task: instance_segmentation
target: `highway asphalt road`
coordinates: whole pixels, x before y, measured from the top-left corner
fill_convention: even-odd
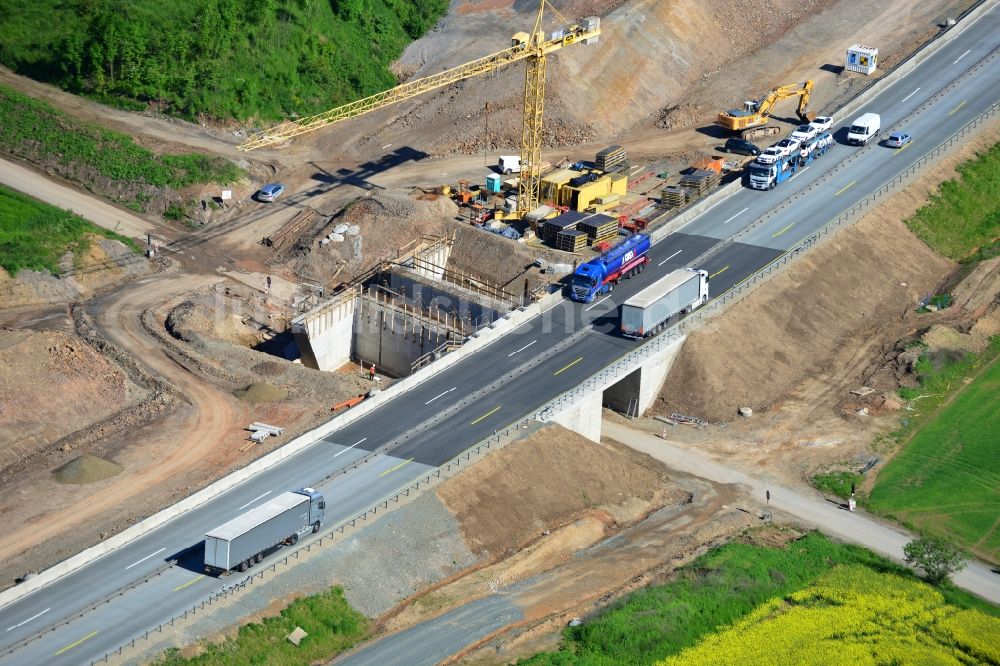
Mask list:
[[[700,266],[712,274],[711,293],[716,297],[879,187],[997,101],[1000,96],[1000,70],[995,61],[963,78],[953,90],[902,127],[915,137],[903,151],[872,145],[862,149],[838,145],[793,179],[766,193],[743,188],[652,248],[650,269],[591,305],[564,302],[307,449],[117,551],[3,608],[0,612],[0,664],[74,664],[98,657],[203,599],[231,581],[201,575],[196,553],[148,582],[66,624],[80,610],[162,566],[173,554],[199,545],[206,531],[281,491],[311,484],[329,496],[328,524],[350,518],[495,431],[517,421],[635,347],[634,343],[612,334],[619,303],[667,271],[693,264],[702,253],[729,237],[739,237]],[[995,8],[853,115],[868,111],[880,112],[885,130],[1000,45],[1000,10]],[[398,439],[398,447],[351,472],[320,481],[375,449]],[[588,322],[594,327],[568,348],[551,353],[554,344]],[[845,156],[864,151],[826,179],[824,174]],[[772,210],[771,217],[750,232],[739,235],[755,219]],[[813,189],[786,208],[779,205],[809,186]],[[47,628],[52,628],[11,653],[9,648]],[[835,136],[842,137],[846,119],[838,119]],[[529,361],[514,378],[497,382]]]
[[[662,462],[672,469],[718,483],[741,485],[755,506],[764,504],[765,492],[770,492],[769,506],[776,512],[783,512],[803,524],[816,528],[843,541],[860,545],[900,562],[903,558],[903,547],[913,536],[871,518],[862,511],[852,513],[813,492],[805,492],[785,486],[761,475],[733,467],[731,461],[721,462],[707,455],[696,446],[684,447],[614,421],[605,420],[603,426],[606,435]],[[334,662],[336,666],[433,666],[449,656],[461,652],[504,626],[523,620],[523,608],[517,602],[518,588],[526,583],[518,583],[489,596],[474,600],[436,617],[366,645]],[[1000,576],[981,563],[973,562],[970,566],[954,575],[953,579],[964,587],[974,588],[993,603],[1000,604]]]

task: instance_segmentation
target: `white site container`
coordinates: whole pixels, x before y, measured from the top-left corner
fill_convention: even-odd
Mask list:
[[[878,53],[878,48],[865,46],[860,44],[855,44],[848,48],[846,53],[845,68],[849,71],[858,72],[867,75],[872,74],[877,69]]]

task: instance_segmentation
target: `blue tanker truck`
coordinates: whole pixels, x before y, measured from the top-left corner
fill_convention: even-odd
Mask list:
[[[569,293],[571,300],[590,303],[599,294],[610,292],[623,278],[627,278],[642,271],[649,262],[648,254],[651,246],[649,237],[643,234],[633,234],[624,241],[596,258],[578,266],[569,281]]]

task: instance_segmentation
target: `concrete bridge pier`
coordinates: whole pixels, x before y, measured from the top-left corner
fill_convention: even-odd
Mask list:
[[[660,392],[676,357],[686,337],[680,336],[665,343],[644,345],[638,353],[623,358],[580,385],[577,389],[548,407],[541,415],[541,420],[556,422],[594,441],[601,441],[601,411],[604,406],[630,417],[642,416],[654,403]]]

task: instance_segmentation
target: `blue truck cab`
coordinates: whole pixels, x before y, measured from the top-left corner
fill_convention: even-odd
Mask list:
[[[651,246],[649,236],[637,233],[630,236],[621,243],[598,257],[578,266],[569,281],[569,296],[573,301],[589,303],[599,294],[610,292],[619,281],[642,271],[649,262],[648,254]]]

